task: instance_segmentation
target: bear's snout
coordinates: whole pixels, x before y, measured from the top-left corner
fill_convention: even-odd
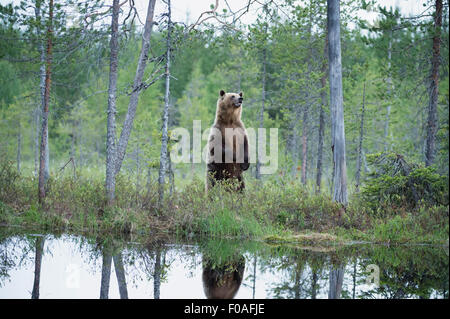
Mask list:
[[[242,97],[238,98],[237,100],[235,99],[234,105],[237,109],[238,108],[242,105],[243,99]]]

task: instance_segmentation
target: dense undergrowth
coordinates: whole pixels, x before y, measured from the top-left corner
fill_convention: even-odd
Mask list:
[[[312,239],[313,241],[338,242],[357,240],[375,242],[403,243],[412,242],[447,242],[449,233],[448,212],[448,190],[442,182],[442,178],[425,176],[432,181],[431,187],[424,182],[420,189],[439,187],[439,201],[430,200],[427,192],[417,192],[421,197],[411,206],[402,191],[408,193],[407,182],[400,178],[404,186],[395,188],[391,179],[386,179],[385,172],[378,170],[378,174],[367,181],[360,194],[353,194],[347,207],[334,203],[328,195],[311,193],[301,183],[293,181],[285,182],[266,180],[262,183],[250,178],[246,180],[247,187],[244,193],[236,193],[229,190],[230,185],[218,185],[206,197],[203,181],[195,178],[181,190],[174,189],[172,194],[167,190],[164,202],[158,207],[157,184],[150,184],[137,189],[135,184],[123,175],[118,176],[116,186],[116,200],[113,208],[106,205],[103,179],[84,175],[51,177],[48,183],[47,196],[44,207],[38,206],[37,191],[37,180],[33,177],[19,175],[11,163],[3,161],[0,165],[0,223],[4,225],[17,225],[43,228],[49,230],[55,229],[86,233],[134,233],[143,235],[158,234],[169,234],[184,237],[247,238],[298,242]],[[378,198],[374,189],[384,194]]]

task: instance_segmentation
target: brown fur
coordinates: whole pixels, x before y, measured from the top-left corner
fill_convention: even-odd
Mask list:
[[[242,191],[245,187],[243,179],[243,172],[249,168],[248,139],[244,124],[241,120],[243,95],[240,93],[225,93],[222,89],[217,103],[215,122],[212,127],[208,141],[208,156],[207,165],[206,192],[211,187],[215,185],[215,181],[222,180],[234,179],[238,181],[238,190]],[[216,132],[220,132],[222,137],[222,154],[214,154],[214,146],[213,141],[217,134]],[[233,140],[226,140],[226,128],[235,129]],[[225,152],[229,152],[230,157],[232,153],[233,161],[230,163],[225,163]],[[221,162],[215,161],[218,157],[222,158]],[[240,154],[243,149],[244,154]],[[239,162],[239,159],[243,159],[243,161]]]
[[[203,258],[203,267],[202,278],[204,293],[208,299],[230,299],[234,298],[238,291],[242,282],[245,268],[245,258],[241,255],[237,260],[228,262],[222,265],[216,265],[210,260]]]

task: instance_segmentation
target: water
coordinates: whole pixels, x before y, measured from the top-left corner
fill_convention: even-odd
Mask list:
[[[424,245],[391,247],[375,245],[351,245],[343,247],[309,247],[279,246],[256,242],[214,240],[194,243],[183,243],[172,241],[161,241],[133,242],[132,240],[89,238],[66,234],[34,234],[0,227],[0,298],[121,298],[269,298],[430,298],[448,298],[449,286],[449,267],[448,246],[428,246]]]

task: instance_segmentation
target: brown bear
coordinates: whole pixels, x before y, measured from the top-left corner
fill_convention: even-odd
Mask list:
[[[242,111],[243,93],[226,93],[221,89],[219,98],[217,102],[215,121],[211,129],[208,141],[207,153],[206,186],[206,192],[215,185],[216,181],[233,179],[237,181],[237,190],[242,191],[245,187],[243,176],[243,172],[249,168],[249,155],[248,136],[241,118]]]
[[[219,265],[207,258],[203,257],[202,262],[203,266],[202,279],[205,296],[209,299],[230,299],[234,298],[238,291],[242,282],[245,268],[245,259],[242,255],[225,262]]]

